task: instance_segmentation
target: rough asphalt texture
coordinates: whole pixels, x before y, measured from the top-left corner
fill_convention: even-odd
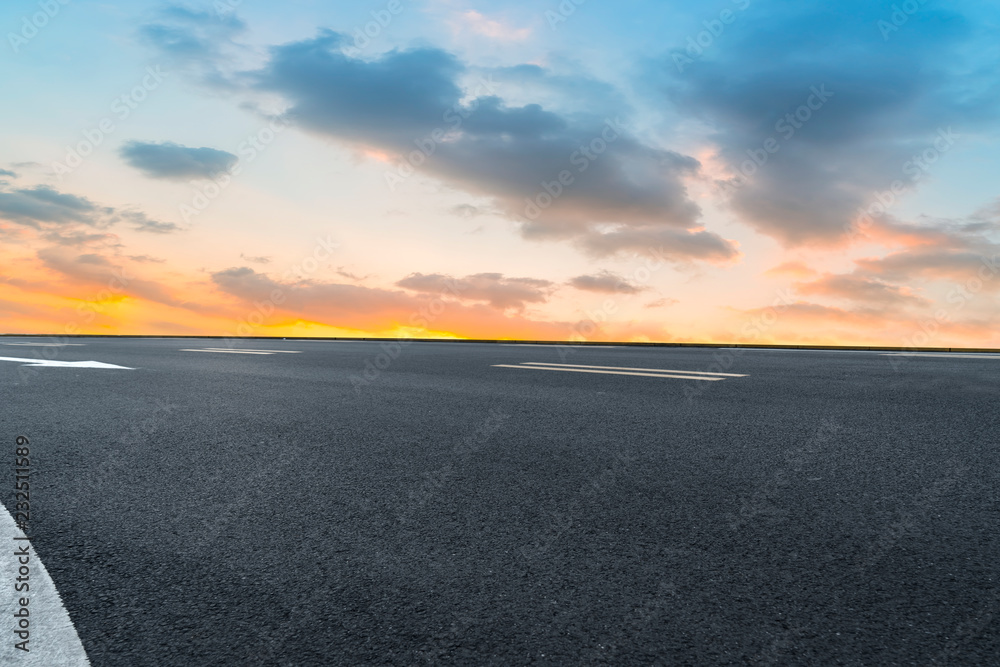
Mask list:
[[[52,576],[94,665],[568,665],[607,664],[986,665],[1000,662],[1000,359],[908,359],[895,367],[879,353],[622,348],[580,349],[562,359],[555,348],[446,343],[412,344],[371,382],[356,389],[350,380],[382,351],[376,342],[240,341],[239,348],[299,350],[303,353],[262,356],[181,352],[222,345],[222,341],[81,339],[57,353],[60,361],[97,360],[138,370],[40,368],[23,377],[18,363],[0,362],[0,432],[9,452],[0,455],[3,499],[12,507],[14,437],[31,438],[34,545]],[[529,361],[711,371],[715,355],[733,355],[728,371],[750,376],[712,382],[492,368]],[[0,356],[32,357],[33,347],[0,346]]]

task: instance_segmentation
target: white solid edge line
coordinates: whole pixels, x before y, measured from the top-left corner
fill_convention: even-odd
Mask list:
[[[720,377],[690,376],[657,373],[629,372],[602,370],[596,370],[580,368],[551,367],[543,366],[511,365],[501,365],[492,365],[492,367],[509,368],[531,370],[561,371],[568,372],[620,375],[649,377],[708,381],[720,381],[724,379]]]
[[[25,536],[4,506],[0,511],[0,541],[3,545],[0,557],[0,577],[3,583],[0,596],[6,621],[0,648],[0,665],[24,665],[32,667],[89,667],[90,663],[71,619],[47,570],[28,540],[14,539]],[[10,629],[17,630],[14,614],[21,608],[28,609],[28,653],[16,648],[15,644],[22,640]],[[29,568],[28,591],[16,591],[14,587],[22,566]],[[25,544],[29,555],[14,555]],[[22,608],[19,602],[24,597],[30,604]],[[29,561],[26,565],[18,561],[25,558]]]
[[[200,349],[182,349],[178,351],[197,352],[229,353],[242,354],[267,355],[272,354],[269,352],[249,352],[229,350],[222,350]]]
[[[648,371],[660,373],[678,373],[690,375],[699,375],[729,377],[747,377],[747,375],[737,374],[704,372],[670,369],[654,369],[623,367],[617,367],[586,365],[561,364],[542,362],[522,362],[527,365],[580,368],[584,368],[636,371]]]
[[[232,352],[240,352],[263,353],[301,353],[301,351],[275,350],[246,349],[214,348],[204,348],[203,351]]]

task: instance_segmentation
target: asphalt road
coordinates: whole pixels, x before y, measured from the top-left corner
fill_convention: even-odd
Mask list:
[[[1000,358],[955,356],[902,358],[871,352],[735,351],[660,348],[576,349],[566,355],[551,347],[448,343],[413,343],[392,359],[374,342],[239,341],[238,348],[298,353],[250,354],[184,351],[225,345],[213,340],[79,339],[60,349],[9,344],[37,340],[3,338],[0,357],[104,362],[134,370],[62,366],[26,368],[18,361],[0,361],[0,422],[2,498],[13,514],[15,436],[30,438],[33,540],[93,665],[574,665],[605,664],[986,665],[1000,662]],[[557,364],[696,372],[708,380],[543,370]]]

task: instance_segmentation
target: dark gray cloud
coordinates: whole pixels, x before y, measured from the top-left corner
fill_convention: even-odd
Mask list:
[[[183,180],[214,177],[226,172],[234,166],[238,160],[236,155],[220,150],[206,147],[194,148],[172,142],[152,143],[129,141],[121,147],[120,154],[126,162],[150,177],[172,180]]]
[[[111,208],[98,206],[87,198],[59,192],[47,186],[38,186],[31,188],[0,190],[0,218],[40,230],[44,224],[57,224],[78,223],[96,227],[107,227],[110,223],[109,218],[115,211]]]
[[[554,286],[551,281],[529,278],[507,278],[498,273],[482,273],[459,278],[438,274],[427,274],[415,273],[397,282],[397,286],[413,291],[438,295],[446,295],[461,300],[486,302],[492,307],[502,310],[510,308],[520,310],[530,303],[545,303]]]
[[[591,254],[598,257],[605,257],[624,252],[642,254],[666,261],[682,263],[698,260],[717,263],[727,263],[742,255],[736,243],[726,240],[711,232],[648,228],[627,228],[619,231],[605,232],[597,232],[588,236],[582,240],[582,247]]]
[[[286,119],[305,129],[360,147],[374,147],[401,158],[401,168],[386,175],[391,187],[408,177],[410,166],[473,195],[490,198],[497,211],[521,222],[524,236],[536,239],[564,239],[589,245],[609,254],[622,250],[598,238],[606,230],[625,232],[638,228],[679,232],[679,236],[664,235],[659,240],[678,244],[665,254],[672,258],[701,259],[711,244],[713,259],[737,256],[731,243],[707,231],[688,239],[685,230],[694,230],[701,213],[686,191],[684,179],[699,174],[699,161],[643,142],[631,135],[618,119],[595,116],[580,110],[574,113],[554,113],[537,104],[510,105],[497,94],[501,82],[482,81],[469,92],[458,85],[470,72],[456,57],[433,47],[390,52],[372,61],[352,58],[341,52],[344,36],[325,30],[316,38],[274,47],[265,67],[245,75],[258,90],[282,95],[289,103]],[[649,253],[647,246],[630,243],[627,252]],[[542,76],[526,69],[519,76]]]
[[[665,59],[663,89],[682,116],[699,120],[714,128],[713,139],[733,174],[752,173],[728,189],[731,205],[743,219],[761,231],[791,245],[840,241],[861,208],[876,202],[875,195],[898,181],[903,192],[915,188],[935,167],[919,168],[911,158],[936,144],[940,131],[969,132],[1000,119],[1000,68],[996,67],[996,53],[979,47],[996,39],[964,13],[976,10],[969,5],[924,5],[888,42],[876,25],[894,12],[894,1],[853,0],[835,5],[815,0],[786,5],[760,4],[745,11],[738,26],[728,29],[696,62],[679,72],[669,57]],[[767,153],[765,143],[773,137],[778,152]],[[767,161],[757,168],[752,155]],[[800,119],[785,117],[802,109]],[[993,63],[984,67],[984,56]]]
[[[569,284],[578,290],[602,293],[637,294],[647,288],[631,284],[623,277],[606,270],[595,274],[577,276],[569,280]]]
[[[179,231],[180,227],[172,223],[154,220],[141,211],[101,206],[85,197],[60,192],[48,186],[38,186],[31,188],[8,188],[0,183],[0,219],[37,230],[50,242],[64,246],[79,246],[94,242],[114,242],[114,237],[107,230],[122,221],[130,222],[134,230],[158,233],[168,233]]]

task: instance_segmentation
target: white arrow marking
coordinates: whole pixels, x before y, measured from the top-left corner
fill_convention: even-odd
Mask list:
[[[19,362],[36,367],[54,367],[87,368],[114,369],[134,370],[134,368],[125,367],[121,366],[94,361],[82,361],[74,362],[36,359],[5,357],[0,357],[0,361],[6,361]]]

